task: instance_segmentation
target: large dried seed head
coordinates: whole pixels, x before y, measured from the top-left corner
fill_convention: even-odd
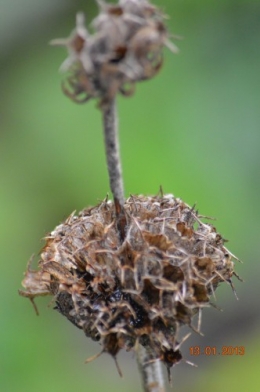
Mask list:
[[[136,82],[151,78],[158,72],[161,67],[163,58],[162,51],[164,45],[168,46],[173,52],[177,52],[175,45],[169,42],[168,35],[164,22],[164,18],[158,9],[147,1],[122,0],[116,5],[98,1],[100,12],[92,23],[95,32],[91,36],[86,29],[83,14],[77,14],[76,27],[68,39],[56,39],[51,42],[56,45],[63,45],[67,47],[69,55],[61,68],[70,73],[63,87],[64,93],[77,102],[85,102],[92,98],[98,98],[104,104],[119,92],[124,95],[131,95],[134,91],[134,86]]]
[[[180,327],[185,324],[197,330],[192,324],[192,317],[204,307],[209,305],[209,298],[220,282],[226,281],[232,285],[233,265],[231,253],[225,248],[223,239],[213,226],[202,222],[197,212],[182,201],[170,195],[153,197],[132,196],[125,202],[124,207],[127,223],[124,241],[122,242],[117,228],[114,203],[106,200],[95,207],[86,209],[77,215],[72,214],[66,221],[55,228],[46,238],[46,243],[42,251],[38,271],[28,270],[23,283],[26,290],[21,294],[30,298],[48,293],[54,296],[57,310],[94,340],[100,342],[104,351],[115,357],[120,349],[131,349],[138,343],[151,348],[168,368],[181,360],[177,335]]]

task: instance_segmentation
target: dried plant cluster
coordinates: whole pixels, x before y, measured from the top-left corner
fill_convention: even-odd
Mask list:
[[[20,293],[32,300],[38,296],[48,294],[53,295],[56,303],[56,309],[84,332],[87,337],[100,342],[103,352],[107,352],[115,358],[120,349],[132,350],[138,343],[150,349],[169,368],[182,359],[177,335],[181,326],[188,325],[199,332],[200,326],[192,326],[192,317],[203,308],[210,305],[209,298],[214,292],[220,282],[227,282],[232,285],[231,278],[234,273],[232,255],[226,248],[223,239],[213,226],[202,222],[200,214],[182,201],[170,195],[160,195],[154,197],[132,196],[125,201],[124,207],[126,219],[125,240],[121,241],[116,224],[115,207],[113,202],[105,200],[95,207],[86,209],[77,215],[71,214],[66,221],[55,228],[46,238],[46,244],[42,251],[37,272],[28,267],[23,284],[26,290]]]
[[[54,39],[51,44],[63,45],[68,48],[69,56],[62,65],[62,70],[69,71],[69,75],[63,87],[64,93],[77,102],[85,102],[92,98],[98,98],[102,104],[112,99],[118,92],[127,96],[133,94],[136,82],[152,78],[160,70],[163,59],[162,50],[164,45],[168,46],[173,52],[177,52],[176,46],[169,41],[167,32],[164,22],[164,17],[160,11],[146,0],[120,0],[118,4],[108,4],[102,1],[98,1],[100,12],[96,19],[91,23],[95,33],[91,34],[86,30],[83,13],[78,13],[76,21],[76,28],[68,39]]]
[[[200,333],[201,309],[210,305],[210,299],[220,282],[227,282],[232,286],[232,275],[237,276],[234,270],[233,256],[226,248],[222,237],[211,224],[203,223],[201,216],[181,200],[169,195],[160,194],[154,197],[132,196],[125,201],[117,135],[117,125],[115,100],[116,94],[131,95],[134,91],[135,83],[153,77],[161,68],[163,56],[162,51],[166,44],[174,53],[178,50],[169,40],[169,35],[164,24],[164,15],[146,0],[121,0],[115,6],[98,0],[100,12],[92,24],[95,33],[90,34],[85,27],[83,14],[77,14],[77,27],[68,39],[53,40],[53,44],[66,45],[70,55],[61,67],[70,73],[63,87],[64,92],[76,102],[85,102],[92,98],[98,99],[103,116],[105,142],[110,185],[114,201],[105,200],[95,207],[86,209],[77,215],[71,214],[66,221],[55,228],[46,238],[46,243],[41,253],[37,271],[29,265],[22,283],[25,289],[20,291],[21,295],[29,298],[36,309],[33,298],[43,295],[52,295],[58,311],[84,332],[86,336],[100,343],[102,352],[108,352],[115,360],[120,349],[143,351],[146,355],[139,355],[138,360],[143,380],[144,390],[157,391],[161,385],[159,366],[155,372],[151,364],[158,359],[164,363],[168,370],[182,359],[179,337],[179,329],[185,325]],[[200,315],[195,326],[192,318],[196,314]]]

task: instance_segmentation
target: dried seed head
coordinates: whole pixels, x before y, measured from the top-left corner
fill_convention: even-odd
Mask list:
[[[168,368],[179,362],[182,358],[178,341],[178,332],[181,326],[186,324],[199,332],[199,328],[192,327],[192,317],[206,306],[210,306],[209,297],[216,289],[219,283],[225,281],[232,285],[231,278],[234,273],[232,255],[225,247],[223,239],[213,226],[202,222],[197,212],[182,201],[169,195],[155,197],[131,196],[124,204],[126,219],[126,233],[123,243],[120,239],[116,222],[114,203],[106,200],[95,207],[86,209],[77,215],[72,214],[66,221],[55,228],[46,238],[46,243],[42,251],[38,271],[33,271],[29,268],[22,283],[26,290],[20,294],[31,298],[48,293],[54,296],[57,310],[83,331],[90,338],[101,343],[104,352],[109,352],[114,358],[122,348],[128,350],[134,348],[136,343],[149,347]]]
[[[98,1],[100,12],[92,23],[95,33],[90,35],[85,27],[84,17],[82,13],[78,14],[76,20],[76,28],[68,39],[56,39],[51,42],[55,45],[63,45],[67,47],[69,56],[62,65],[61,69],[70,73],[63,87],[64,93],[77,102],[85,102],[92,98],[97,98],[103,103],[114,97],[118,92],[127,96],[134,92],[134,86],[136,82],[148,79],[154,76],[162,66],[163,58],[162,50],[164,45],[168,46],[173,52],[177,52],[175,45],[169,42],[168,35],[164,22],[164,17],[158,9],[145,0],[122,0],[116,5],[106,3],[102,1]]]

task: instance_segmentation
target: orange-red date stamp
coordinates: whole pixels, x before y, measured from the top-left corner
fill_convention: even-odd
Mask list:
[[[221,350],[216,348],[218,347],[212,346],[207,346],[203,347],[197,346],[193,346],[189,348],[190,355],[195,356],[205,355],[206,356],[226,356],[237,355],[241,356],[245,355],[245,347],[243,346],[222,346]]]

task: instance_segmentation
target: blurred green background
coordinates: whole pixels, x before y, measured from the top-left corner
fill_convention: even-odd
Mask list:
[[[200,365],[197,369],[182,363],[172,370],[174,392],[195,391],[260,391],[259,365],[260,355],[259,313],[260,243],[259,226],[260,164],[260,2],[247,0],[165,0],[157,3],[171,16],[168,22],[170,31],[184,37],[177,44],[181,50],[178,56],[165,51],[165,65],[161,73],[152,81],[139,84],[135,97],[119,99],[121,150],[126,194],[156,194],[161,184],[164,191],[172,193],[192,205],[197,202],[200,213],[217,218],[216,226],[225,238],[229,238],[229,247],[245,264],[237,264],[237,272],[245,279],[244,284],[234,279],[239,301],[235,298],[230,287],[224,283],[217,291],[217,304],[224,310],[206,309],[203,313],[202,327],[205,337],[194,335],[182,345],[185,358]],[[109,192],[100,115],[94,102],[83,106],[74,104],[61,93],[58,68],[67,55],[64,50],[46,45],[53,38],[67,36],[74,26],[75,13],[83,9],[89,22],[97,12],[95,1],[65,0],[0,0],[0,199],[1,203],[0,346],[0,390],[11,392],[83,391],[94,392],[142,392],[133,354],[121,352],[118,359],[124,375],[123,380],[118,376],[113,360],[106,354],[86,366],[83,361],[100,350],[98,345],[85,338],[83,334],[51,308],[48,297],[37,299],[41,317],[36,317],[30,302],[18,296],[17,292],[28,260],[32,253],[37,253],[43,244],[40,239],[73,211],[96,203]],[[194,345],[207,346],[245,346],[245,356],[190,357],[189,348]]]

